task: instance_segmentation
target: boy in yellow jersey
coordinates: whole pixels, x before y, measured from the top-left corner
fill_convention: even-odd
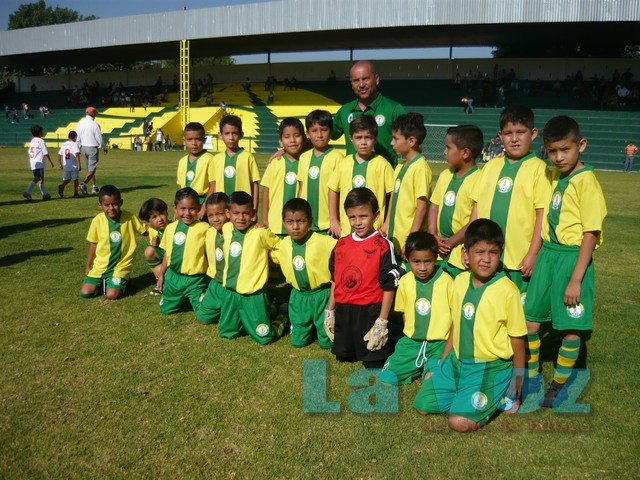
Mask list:
[[[279,249],[272,254],[274,261],[280,265],[288,283],[293,286],[290,297],[288,308],[291,325],[291,344],[295,347],[305,347],[317,337],[319,346],[324,349],[331,348],[332,342],[324,328],[324,313],[327,307],[330,293],[331,275],[329,269],[329,260],[336,241],[332,237],[311,231],[313,220],[311,206],[306,200],[299,198],[290,199],[284,206],[282,216],[288,235],[280,242]]]
[[[328,198],[330,218],[330,234],[336,238],[351,233],[351,225],[344,209],[339,207],[341,197],[345,198],[352,189],[366,187],[374,193],[381,212],[385,212],[389,196],[393,189],[393,169],[387,160],[373,151],[378,132],[378,128],[375,119],[367,114],[355,118],[349,125],[350,139],[357,152],[344,158],[339,164],[328,184]],[[384,215],[379,215],[375,220],[373,227],[377,230],[383,225]]]
[[[190,187],[196,191],[199,197],[199,209],[197,218],[203,218],[205,214],[205,204],[206,198],[214,192],[215,182],[215,172],[213,156],[209,153],[204,151],[203,148],[205,137],[205,130],[203,125],[197,122],[191,122],[186,125],[184,131],[184,144],[189,153],[179,161],[177,172],[177,184],[182,188]]]
[[[403,312],[404,334],[397,343],[394,351],[385,364],[380,376],[380,381],[393,385],[400,385],[410,383],[417,378],[421,378],[437,365],[442,356],[451,326],[451,303],[453,287],[453,280],[446,271],[437,268],[438,246],[436,238],[427,232],[420,231],[409,234],[405,244],[405,255],[412,270],[400,279],[395,301],[395,311]]]
[[[280,321],[270,322],[269,302],[265,289],[268,276],[268,260],[269,252],[277,249],[280,241],[271,230],[264,228],[257,228],[252,221],[255,215],[251,196],[245,192],[234,192],[229,197],[229,206],[228,215],[231,222],[223,227],[224,244],[223,248],[225,265],[223,279],[224,291],[221,306],[221,314],[219,324],[219,335],[224,338],[232,339],[247,333],[252,339],[263,345],[275,340],[281,336],[286,325]]]
[[[187,187],[177,191],[175,196],[174,207],[175,216],[177,220],[169,225],[165,230],[160,246],[166,252],[161,264],[157,287],[162,294],[160,305],[160,309],[163,314],[172,314],[183,310],[187,299],[195,312],[199,304],[200,296],[206,292],[208,280],[205,274],[208,266],[205,250],[205,240],[209,225],[205,222],[198,220],[198,214],[200,209],[198,193],[194,189]]]
[[[424,125],[424,117],[417,113],[408,113],[400,116],[392,124],[392,139],[391,146],[398,155],[404,157],[405,161],[396,167],[394,175],[394,187],[390,200],[385,223],[379,230],[393,241],[395,249],[399,252],[403,252],[406,239],[409,234],[421,230],[426,230],[427,220],[428,203],[431,190],[432,172],[424,157],[421,153],[421,146],[426,136],[426,129]]]
[[[308,138],[313,146],[312,149],[301,154],[299,163],[298,176],[300,187],[298,196],[307,200],[311,206],[313,222],[310,230],[318,232],[329,232],[328,182],[339,164],[343,159],[343,155],[329,143],[333,127],[332,115],[328,111],[320,110],[314,110],[307,116],[305,121]]]
[[[462,263],[461,253],[464,234],[469,223],[473,205],[472,194],[479,176],[479,171],[475,162],[483,147],[483,135],[481,130],[473,125],[462,125],[455,127],[451,127],[447,130],[444,153],[449,168],[441,172],[431,198],[428,231],[436,236],[441,257],[441,268],[445,269],[454,278],[466,268]]]
[[[142,204],[139,213],[139,218],[147,223],[147,228],[150,245],[145,248],[144,254],[146,263],[154,274],[157,283],[160,273],[161,265],[165,252],[160,246],[161,241],[165,230],[169,223],[168,216],[168,206],[163,200],[156,198],[151,198]],[[159,295],[160,293],[155,286],[150,295]]]
[[[239,142],[243,139],[242,122],[238,116],[228,115],[222,118],[220,125],[219,139],[224,143],[226,150],[214,156],[215,183],[214,192],[224,192],[227,196],[236,191],[244,191],[252,195],[254,211],[258,209],[259,195],[259,185],[260,177],[256,161],[254,156],[239,146]]]
[[[136,248],[135,233],[146,234],[146,230],[143,224],[135,215],[121,210],[123,202],[120,191],[114,185],[105,185],[100,190],[98,195],[100,207],[103,211],[92,220],[87,237],[89,248],[85,271],[86,275],[79,294],[84,298],[91,298],[99,295],[101,290],[109,300],[114,300],[122,297],[136,256]]]
[[[208,222],[211,227],[206,233],[206,252],[209,264],[207,274],[210,279],[205,295],[201,296],[199,305],[196,311],[197,319],[204,323],[218,322],[220,317],[222,296],[224,296],[224,288],[222,284],[225,264],[223,248],[224,244],[223,227],[228,221],[229,198],[224,192],[216,192],[207,199],[206,210]]]
[[[507,278],[505,272],[498,272],[504,239],[501,229],[495,222],[487,219],[479,219],[470,224],[465,233],[463,260],[469,267],[470,271],[459,274],[454,281],[452,305],[452,325],[440,365],[428,373],[419,392],[414,401],[414,407],[422,414],[449,412],[448,428],[461,432],[469,432],[481,428],[499,408],[508,413],[515,413],[520,405],[522,378],[525,362],[525,336],[527,332],[519,290],[515,284]]]
[[[578,124],[570,117],[560,116],[550,119],[542,131],[544,145],[551,161],[556,168],[552,173],[552,191],[542,230],[543,246],[537,260],[525,304],[525,312],[528,330],[528,371],[530,379],[537,378],[539,367],[540,338],[539,334],[540,322],[551,322],[553,328],[562,333],[563,339],[558,355],[552,382],[544,397],[542,406],[551,408],[560,405],[566,398],[567,383],[580,352],[581,333],[592,329],[594,289],[594,267],[591,254],[603,243],[602,225],[607,212],[603,193],[591,166],[582,163],[580,156],[587,146],[587,140],[583,138]],[[531,380],[533,387],[538,382]]]
[[[538,132],[534,125],[534,114],[530,108],[522,106],[510,106],[501,111],[499,135],[505,147],[505,156],[492,159],[482,169],[471,199],[476,203],[471,218],[488,218],[496,222],[504,232],[505,246],[502,261],[502,267],[509,278],[518,286],[524,297],[530,277],[533,271],[536,256],[542,245],[541,229],[549,188],[549,181],[546,164],[529,150]]]
[[[284,154],[279,158],[273,159],[266,169],[262,181],[263,190],[262,197],[262,215],[261,224],[277,235],[282,236],[286,234],[281,215],[283,206],[288,200],[297,196],[298,192],[298,186],[297,179],[298,175],[299,159],[304,143],[305,138],[304,127],[299,119],[287,117],[279,124],[279,141],[284,150]]]

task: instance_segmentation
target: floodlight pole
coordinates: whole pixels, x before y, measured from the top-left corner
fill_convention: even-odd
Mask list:
[[[180,84],[180,111],[181,125],[183,130],[189,122],[190,90],[189,67],[190,60],[189,45],[189,40],[180,40],[180,65],[179,69],[180,75],[179,74]]]

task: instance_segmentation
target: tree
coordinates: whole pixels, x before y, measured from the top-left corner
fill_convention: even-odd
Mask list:
[[[95,15],[86,16],[80,15],[77,11],[66,8],[47,6],[44,0],[40,0],[36,2],[27,4],[22,4],[14,13],[9,15],[8,29],[11,30],[25,28],[83,21],[98,19]]]

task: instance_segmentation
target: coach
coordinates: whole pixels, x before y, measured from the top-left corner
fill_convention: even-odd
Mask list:
[[[87,182],[92,181],[92,193],[98,193],[95,174],[99,160],[99,152],[102,142],[102,135],[100,127],[95,121],[97,110],[90,106],[85,109],[86,117],[80,121],[76,130],[78,136],[78,140],[81,145],[81,151],[85,159],[87,175],[83,182],[81,183],[80,188],[83,194],[88,195]]]
[[[374,148],[376,153],[384,157],[391,162],[394,167],[397,163],[397,156],[391,147],[392,134],[391,127],[393,121],[406,112],[403,106],[394,100],[389,99],[378,93],[379,76],[376,72],[373,63],[369,61],[357,61],[350,70],[350,80],[352,88],[357,98],[353,101],[342,106],[334,116],[334,128],[332,136],[334,140],[345,134],[346,150],[347,155],[356,153],[349,136],[349,125],[353,118],[362,115],[370,115],[374,117],[378,126],[378,138]]]

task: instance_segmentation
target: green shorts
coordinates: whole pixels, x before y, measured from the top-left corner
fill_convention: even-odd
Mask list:
[[[194,310],[199,321],[205,323],[215,323],[219,321],[221,312],[222,297],[223,297],[225,288],[217,281],[212,279],[209,283],[206,293],[200,297],[200,302]]]
[[[482,363],[472,363],[459,361],[454,350],[434,369],[430,378],[424,381],[422,386],[414,401],[414,407],[421,412],[455,414],[484,425],[499,408],[504,408],[503,399],[511,382],[512,362],[504,360],[498,360]]]
[[[317,337],[320,348],[327,349],[332,347],[332,342],[328,337],[324,328],[324,312],[327,307],[330,293],[330,288],[321,288],[316,290],[304,292],[294,289],[291,290],[289,304],[288,308],[291,325],[291,345],[295,347],[303,347],[311,343]]]
[[[428,372],[436,367],[442,356],[446,340],[432,341],[421,341],[415,340],[403,335],[397,343],[394,352],[387,360],[379,377],[382,382],[392,385],[401,385],[410,383],[417,379],[421,378]]]
[[[530,281],[529,279],[525,279],[522,275],[521,270],[515,270],[503,269],[500,271],[504,271],[506,275],[512,282],[516,284],[521,294],[523,301],[526,295]]]
[[[579,247],[572,247],[544,242],[543,247],[538,255],[530,286],[528,290],[524,307],[526,320],[534,322],[546,322],[551,321],[554,329],[559,330],[591,330],[592,324],[595,276],[593,261],[589,263],[581,284],[580,305],[569,307],[564,304],[564,294],[578,258]]]
[[[247,295],[240,294],[225,287],[222,297],[221,312],[219,324],[219,335],[223,338],[232,339],[247,334],[254,340],[263,345],[272,341],[276,336],[271,324],[269,314],[269,302],[265,291],[263,290]]]
[[[127,283],[127,279],[120,277],[110,277],[98,278],[86,276],[83,283],[90,284],[97,286],[102,288],[102,292],[105,293],[107,289],[125,290]]]
[[[177,273],[170,269],[167,269],[164,280],[162,296],[160,302],[160,309],[162,314],[172,314],[185,310],[186,306],[186,301],[188,300],[194,312],[199,305],[200,297],[207,289],[208,276],[204,275],[196,275],[190,276]]]

